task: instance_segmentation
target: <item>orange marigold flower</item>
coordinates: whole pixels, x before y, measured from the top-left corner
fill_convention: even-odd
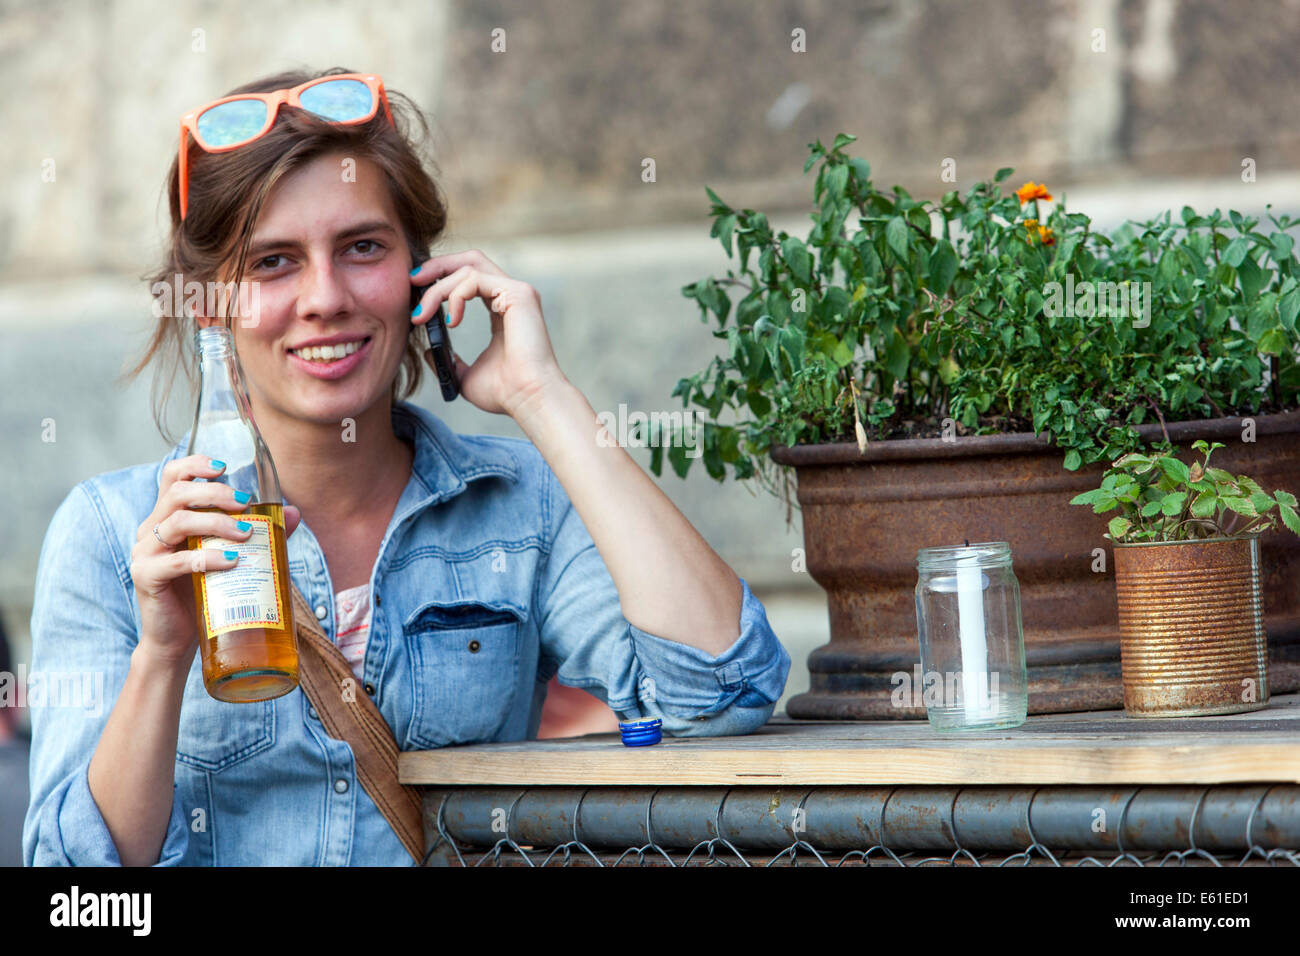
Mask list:
[[[1030,200],[1039,199],[1044,199],[1050,201],[1053,199],[1045,184],[1036,184],[1032,181],[1029,181],[1016,191],[1019,200],[1022,205]]]
[[[1027,240],[1032,242],[1036,229],[1040,241],[1045,245],[1051,245],[1055,244],[1055,239],[1053,230],[1039,224],[1037,219],[1031,218],[1027,218],[1023,223],[1027,231]]]

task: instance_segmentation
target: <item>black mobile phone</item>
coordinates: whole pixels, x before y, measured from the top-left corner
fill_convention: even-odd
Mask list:
[[[431,317],[424,325],[427,335],[431,360],[438,379],[442,395],[445,401],[453,401],[459,395],[459,382],[456,371],[448,329],[446,327],[443,303],[438,303],[437,314]],[[428,286],[412,286],[409,310],[413,312]],[[416,265],[421,264],[426,258],[416,258]]]

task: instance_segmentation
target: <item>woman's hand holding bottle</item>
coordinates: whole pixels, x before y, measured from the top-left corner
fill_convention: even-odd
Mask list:
[[[141,617],[140,646],[165,664],[189,665],[197,646],[198,624],[191,574],[234,567],[237,562],[220,549],[188,549],[188,536],[216,535],[235,541],[247,540],[252,530],[239,528],[237,514],[248,509],[248,502],[239,502],[232,487],[216,480],[198,481],[194,478],[215,478],[225,469],[223,462],[214,467],[212,458],[196,454],[170,461],[162,469],[156,507],[139,527],[129,566]],[[301,519],[297,507],[284,506],[285,534],[291,535]],[[198,508],[215,508],[221,511],[190,510]]]

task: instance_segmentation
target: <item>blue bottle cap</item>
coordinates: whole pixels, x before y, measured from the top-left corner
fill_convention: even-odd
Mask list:
[[[662,736],[661,732],[662,720],[658,718],[645,718],[631,721],[621,721],[619,725],[622,741],[627,746],[647,746],[659,743]]]

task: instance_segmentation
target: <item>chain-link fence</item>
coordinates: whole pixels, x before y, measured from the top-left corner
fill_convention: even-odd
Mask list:
[[[429,851],[425,863],[432,866],[716,866],[1235,866],[1300,865],[1300,785],[1264,784],[1228,786],[1034,787],[638,787],[430,788],[425,799]]]

